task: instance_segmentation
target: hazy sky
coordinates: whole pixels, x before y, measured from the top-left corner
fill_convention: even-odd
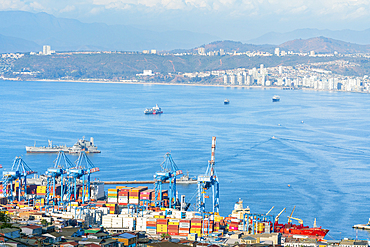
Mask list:
[[[0,0],[0,10],[21,10],[35,12],[45,12],[59,17],[74,18],[84,22],[103,22],[109,24],[125,24],[153,30],[186,30],[211,34],[224,39],[247,40],[271,31],[284,32],[290,31],[300,28],[313,28],[338,30],[345,29],[362,30],[370,28],[370,0],[233,0],[77,0]]]

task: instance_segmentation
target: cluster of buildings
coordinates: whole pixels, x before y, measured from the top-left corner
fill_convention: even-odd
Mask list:
[[[51,46],[49,45],[43,45],[43,50],[37,53],[35,52],[30,52],[30,55],[51,55],[55,53],[55,51],[53,50],[51,50]]]
[[[360,77],[348,76],[344,76],[332,73],[331,71],[323,69],[320,67],[331,66],[340,66],[343,68],[360,66],[357,64],[342,60],[338,60],[322,63],[303,64],[294,67],[290,66],[282,66],[265,68],[262,63],[259,68],[253,68],[251,69],[241,68],[230,70],[222,70],[191,73],[184,73],[183,76],[188,77],[209,77],[211,76],[222,77],[222,81],[224,85],[254,86],[269,87],[287,87],[293,89],[301,89],[305,88],[318,90],[337,91],[370,92],[370,81],[368,76]]]

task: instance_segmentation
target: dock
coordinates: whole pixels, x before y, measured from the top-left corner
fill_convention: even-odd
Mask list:
[[[104,184],[114,185],[119,184],[153,184],[156,182],[153,180],[143,181],[139,181],[133,180],[135,181],[103,181]]]

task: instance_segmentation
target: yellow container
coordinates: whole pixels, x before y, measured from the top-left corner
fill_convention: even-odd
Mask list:
[[[179,222],[168,222],[168,225],[179,225]]]

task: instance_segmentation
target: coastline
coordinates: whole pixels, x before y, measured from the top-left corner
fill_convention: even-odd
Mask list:
[[[284,89],[288,87],[271,86],[243,85],[236,85],[238,84],[233,85],[211,84],[206,84],[194,83],[190,84],[186,83],[163,83],[155,82],[133,81],[128,80],[122,81],[100,80],[67,80],[45,79],[35,79],[31,80],[24,80],[24,81],[47,82],[61,82],[84,83],[90,83],[113,84],[117,84],[148,85],[158,85],[181,86],[190,86],[213,87],[237,88],[256,89],[264,89],[262,90],[271,89],[275,89],[292,91],[297,90],[317,91],[324,92],[336,92],[357,93],[361,93],[368,94],[367,92],[353,91],[335,90],[323,90],[311,88],[292,88]]]

